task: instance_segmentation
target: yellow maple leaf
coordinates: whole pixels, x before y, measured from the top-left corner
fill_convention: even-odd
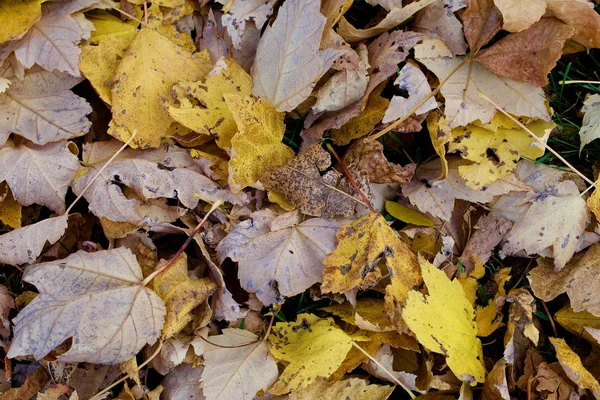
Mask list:
[[[484,125],[473,123],[464,127],[459,127],[452,130],[453,140],[449,145],[449,151],[460,151],[463,158],[473,162],[473,164],[460,166],[458,170],[461,177],[466,180],[468,186],[474,189],[478,189],[508,175],[516,168],[517,163],[521,157],[536,159],[544,154],[544,149],[525,131],[501,113],[497,113],[489,123]],[[545,140],[555,125],[545,121],[539,120],[526,125],[535,135]]]
[[[424,259],[419,257],[423,278],[429,294],[426,296],[415,290],[410,291],[402,314],[405,322],[421,344],[430,351],[446,355],[446,360],[449,367],[459,379],[474,385],[478,382],[484,382],[486,371],[483,362],[482,344],[477,337],[477,329],[473,306],[465,296],[461,285],[457,280],[451,281],[446,274]]]
[[[556,350],[556,356],[560,364],[568,377],[582,389],[590,389],[597,399],[600,397],[600,384],[596,379],[583,365],[579,357],[566,343],[563,339],[550,337],[550,341]]]
[[[231,159],[229,163],[229,185],[234,194],[240,191],[245,187],[250,186],[258,188],[262,186],[258,184],[259,179],[267,169],[283,165],[294,157],[294,151],[281,142],[285,132],[284,113],[276,111],[267,101],[250,96],[244,97],[234,94],[225,94],[225,101],[232,113],[239,130],[231,140]]]
[[[352,338],[336,326],[332,318],[321,319],[311,314],[299,314],[296,322],[277,323],[273,328],[269,340],[271,344],[270,350],[275,358],[288,363],[278,380],[269,391],[273,394],[281,395],[307,387],[312,382],[319,377],[326,378],[333,374],[345,359],[352,346]]]
[[[173,86],[172,93],[179,105],[170,104],[167,109],[172,118],[184,126],[198,133],[208,135],[217,135],[216,142],[220,148],[228,150],[231,148],[231,140],[237,131],[237,126],[223,96],[231,93],[246,97],[252,94],[252,83],[250,75],[245,71],[232,59],[222,57],[216,64],[205,80],[194,82],[181,81]],[[189,97],[193,98],[202,105],[195,104]]]
[[[32,25],[36,23],[40,19],[42,11],[41,6],[42,0],[0,0],[0,43],[2,43],[22,37]]]
[[[180,332],[192,319],[191,311],[199,305],[205,302],[212,293],[217,289],[217,285],[211,280],[207,278],[199,279],[190,279],[188,271],[187,255],[184,253],[175,260],[173,265],[157,276],[152,280],[153,290],[164,300],[167,309],[167,313],[162,333],[163,338],[167,339]],[[160,262],[157,266],[161,266]]]
[[[183,79],[193,81],[203,79],[213,66],[205,52],[200,56],[193,56],[192,53],[182,48],[163,35],[149,28],[143,28],[136,34],[123,59],[117,68],[112,89],[112,110],[113,118],[109,127],[110,134],[124,141],[130,138],[133,131],[137,130],[138,134],[132,143],[133,146],[146,147],[158,147],[167,135],[169,126],[175,122],[169,115],[163,104],[162,100],[167,98],[173,83]]]

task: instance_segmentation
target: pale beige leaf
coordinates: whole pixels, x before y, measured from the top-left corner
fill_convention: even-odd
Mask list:
[[[332,382],[328,382],[321,377],[309,386],[301,390],[291,392],[289,396],[290,400],[333,399],[356,400],[386,400],[392,393],[394,386],[384,385],[369,384],[367,380],[356,378],[350,378]]]
[[[337,221],[316,218],[308,219],[301,223],[299,212],[288,213],[279,217],[267,208],[253,214],[252,218],[239,224],[217,247],[218,258],[222,262],[228,257],[240,263],[238,274],[241,286],[248,292],[253,293],[266,305],[301,292],[322,279],[323,260],[334,248],[336,243],[335,234],[340,225]]]
[[[228,12],[223,15],[221,19],[223,25],[231,38],[234,48],[240,49],[243,35],[245,31],[247,22],[251,19],[260,30],[273,10],[273,6],[276,0],[238,0],[231,2],[228,0],[218,0],[217,2],[223,5],[227,5],[229,3]]]
[[[418,11],[435,2],[437,0],[420,0],[411,3],[403,7],[397,7],[392,9],[383,20],[373,27],[365,29],[358,29],[353,26],[344,18],[341,18],[337,32],[345,40],[350,43],[359,41],[373,37],[385,32],[395,27],[414,15]]]
[[[391,122],[403,117],[426,97],[431,93],[431,88],[423,72],[413,63],[407,62],[400,71],[394,83],[394,85],[408,94],[408,97],[398,96],[393,96],[388,108],[381,122],[386,123]],[[438,107],[435,98],[431,97],[416,110],[415,114],[420,115]]]
[[[580,152],[585,145],[600,137],[600,94],[591,94],[585,101],[581,110],[584,115],[581,128],[579,134],[581,143],[580,146]]]
[[[192,338],[184,335],[185,334],[180,334],[166,340],[165,341],[162,348],[157,356],[152,361],[152,365],[155,370],[162,375],[166,375],[183,362],[191,343]]]
[[[86,117],[92,110],[90,105],[82,98],[74,94],[70,89],[80,81],[80,79],[70,77],[64,73],[43,71],[37,67],[27,72],[22,82],[15,78],[7,91],[0,95],[0,145],[5,143],[10,133],[14,133],[23,136],[37,144],[45,144],[49,142],[76,137],[86,133],[92,124]]]
[[[364,364],[363,368],[373,376],[380,379],[391,383],[395,383],[395,380],[391,378],[389,373],[384,370],[382,366],[393,375],[393,377],[401,382],[411,390],[420,391],[417,387],[416,381],[417,375],[407,372],[394,370],[394,356],[389,345],[383,344],[372,358],[378,362],[376,363],[371,360]]]
[[[278,373],[277,363],[269,351],[267,344],[254,334],[248,331],[232,328],[226,328],[221,335],[208,337],[211,342],[222,346],[237,346],[257,342],[247,346],[232,348],[225,348],[213,346],[209,346],[204,353],[205,366],[201,378],[204,384],[203,392],[207,400],[246,400],[255,399],[258,391],[266,392],[277,379]]]
[[[60,361],[87,362],[101,364],[115,364],[124,362],[137,354],[146,343],[151,344],[159,337],[165,317],[165,305],[157,295],[142,284],[143,278],[141,269],[134,255],[127,248],[117,248],[112,250],[89,253],[78,251],[65,259],[29,266],[22,279],[36,286],[40,294],[20,312],[13,321],[15,325],[14,338],[7,356],[11,358],[26,355],[41,359],[68,338],[73,338],[72,344],[68,351],[57,357]]]
[[[0,284],[0,336],[4,338],[8,338],[10,334],[10,329],[9,314],[11,309],[15,308],[15,304],[13,298],[10,294],[6,286]]]
[[[329,69],[335,59],[342,52],[329,49],[319,52],[319,46],[326,19],[319,11],[320,0],[287,0],[278,11],[278,15],[273,25],[267,27],[259,43],[252,73],[254,84],[253,90],[254,94],[263,98],[279,111],[291,111],[309,96],[318,79]]]
[[[0,263],[14,265],[34,262],[41,252],[46,242],[53,244],[61,238],[67,227],[67,222],[68,216],[64,215],[58,217],[45,219],[37,223],[16,229],[0,236]]]
[[[0,151],[0,182],[6,181],[12,192],[15,199],[25,207],[35,203],[46,206],[59,214],[65,213],[65,196],[71,181],[79,169],[79,162],[77,156],[70,152],[67,141],[60,141],[41,146],[29,142],[18,145],[8,142]]]
[[[458,20],[454,14],[454,10],[446,5],[446,0],[438,0],[420,11],[416,14],[411,24],[415,31],[420,32],[441,38],[448,46],[455,55],[465,54],[468,47],[463,32],[463,24]]]
[[[463,65],[449,78],[440,90],[446,101],[445,110],[446,119],[450,127],[464,126],[478,119],[483,123],[489,122],[496,112],[496,108],[478,95],[480,93],[486,95],[506,111],[514,115],[520,116],[537,117],[550,122],[550,117],[545,105],[545,96],[543,90],[527,83],[519,82],[498,76],[478,63],[468,62]],[[441,40],[433,39],[427,39],[415,47],[415,58],[422,63],[437,76],[439,80],[444,80],[454,68],[458,67],[466,59],[462,57],[453,57],[452,53]]]
[[[503,29],[512,32],[519,32],[525,30],[539,20],[545,14],[547,0],[493,0],[496,7],[501,11],[503,19]]]
[[[164,388],[160,398],[172,400],[204,400],[205,398],[202,392],[202,388],[203,384],[200,380],[204,367],[194,367],[190,364],[182,364],[174,369],[162,380],[161,384]]]

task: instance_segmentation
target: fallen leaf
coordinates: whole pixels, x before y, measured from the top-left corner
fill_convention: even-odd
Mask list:
[[[174,261],[172,266],[152,280],[152,286],[157,295],[165,302],[167,312],[162,331],[162,337],[167,339],[172,337],[181,331],[193,318],[191,311],[204,302],[213,294],[217,287],[215,283],[208,278],[196,279],[190,279],[188,272],[187,254],[183,253]],[[167,260],[161,260],[156,267],[157,269],[166,264]]]
[[[555,18],[543,18],[523,31],[509,35],[482,51],[475,57],[475,61],[479,62],[494,73],[516,81],[526,82],[539,87],[547,86],[549,82],[547,76],[562,55],[562,50],[567,40],[573,36],[575,29]]]
[[[351,43],[370,38],[383,33],[393,28],[413,16],[414,14],[423,9],[430,4],[434,3],[437,0],[419,0],[402,7],[396,7],[391,10],[381,22],[370,28],[362,29],[358,29],[351,25],[343,16],[339,23],[337,33],[346,41]]]
[[[357,116],[351,119],[347,122],[339,129],[332,129],[331,133],[334,143],[338,145],[347,145],[353,140],[365,136],[374,129],[377,124],[381,121],[391,101],[381,96],[377,93],[373,93],[369,97],[368,101],[363,111]]]
[[[11,388],[3,393],[0,397],[1,400],[15,400],[30,399],[36,396],[39,391],[44,387],[49,378],[49,374],[43,366],[38,366],[36,373],[30,373],[26,378],[22,386],[17,388]]]
[[[483,362],[483,355],[481,342],[477,337],[477,327],[475,323],[473,306],[464,296],[461,285],[458,281],[450,281],[444,272],[439,270],[426,260],[419,258],[424,281],[429,293],[426,297],[419,292],[413,290],[409,292],[407,302],[402,314],[405,322],[414,333],[421,344],[430,351],[446,355],[446,363],[458,378],[473,385],[479,382],[484,382],[486,372]]]
[[[0,150],[0,182],[6,181],[15,199],[25,207],[35,203],[43,205],[60,214],[65,212],[65,196],[71,181],[79,169],[79,162],[77,156],[70,151],[68,142],[62,141],[52,143],[42,146],[27,142],[17,145],[9,141]]]
[[[398,96],[393,96],[384,116],[382,122],[385,123],[391,122],[406,116],[409,112],[426,98],[431,93],[431,89],[423,72],[413,63],[407,62],[400,71],[394,83],[394,85],[408,95],[408,97]],[[437,103],[433,97],[432,96],[413,113],[417,115],[423,114],[433,109],[437,108]]]
[[[164,388],[162,396],[171,400],[201,400],[205,398],[202,392],[203,383],[200,379],[204,369],[202,366],[195,367],[190,364],[182,364],[174,369],[162,380],[161,384]]]
[[[113,119],[109,128],[109,133],[123,141],[128,140],[134,131],[138,132],[132,143],[138,147],[158,147],[168,133],[168,128],[174,121],[163,106],[161,98],[168,98],[171,86],[179,80],[194,81],[202,79],[210,71],[211,66],[206,57],[193,55],[164,36],[150,28],[142,28],[135,36],[115,73],[111,95]]]
[[[585,145],[600,137],[600,94],[593,94],[584,101],[581,111],[584,114],[582,124],[579,132],[580,142],[580,153]]]
[[[470,237],[461,255],[460,259],[465,267],[466,271],[470,272],[474,267],[473,256],[484,265],[492,257],[492,252],[501,241],[506,233],[513,225],[511,221],[501,217],[497,218],[487,215],[480,218],[474,227],[474,232]]]
[[[551,260],[538,258],[538,267],[532,269],[528,278],[534,294],[539,298],[547,302],[566,292],[571,301],[571,307],[575,312],[586,311],[600,317],[600,303],[596,298],[595,293],[597,293],[595,276],[600,266],[598,261],[600,256],[600,244],[593,244],[586,252],[575,255],[561,270],[557,271]]]
[[[566,305],[566,306],[554,314],[554,319],[567,330],[575,335],[582,337],[592,344],[596,344],[600,343],[600,335],[598,335],[600,328],[600,318],[585,310],[577,312],[573,311],[570,305]]]
[[[494,3],[494,0],[471,0],[463,14],[464,33],[469,45],[471,53],[476,54],[485,45],[489,42],[502,27],[503,20],[502,14]]]
[[[59,240],[63,235],[67,227],[67,222],[68,216],[65,215],[57,217],[44,219],[36,223],[11,231],[0,236],[0,262],[4,264],[17,265],[27,263],[33,263],[42,251],[46,242],[53,244]]]
[[[273,394],[285,394],[291,391],[297,391],[308,386],[309,382],[319,377],[327,378],[341,365],[352,346],[352,338],[336,326],[331,318],[321,319],[311,314],[299,314],[295,322],[280,322],[274,325],[269,340],[271,353],[277,359],[288,363],[278,380],[269,391]]]
[[[318,398],[324,398],[354,400],[386,400],[392,393],[394,386],[370,384],[365,380],[357,378],[351,378],[329,383],[322,379],[318,379],[306,388],[299,391],[290,393],[289,400],[306,400]]]
[[[528,28],[541,19],[546,10],[546,0],[535,0],[531,1],[517,0],[494,0],[495,5],[500,11],[502,13],[503,21],[502,29],[512,32],[520,32]]]
[[[438,112],[433,112],[428,115],[427,122],[427,129],[428,129],[432,145],[435,151],[439,155],[441,165],[439,177],[438,178],[443,180],[447,178],[448,170],[448,162],[446,159],[446,144],[452,140],[452,130],[448,125],[444,117]]]
[[[443,42],[437,39],[426,39],[420,44],[415,47],[415,58],[422,63],[437,76],[440,81],[446,79],[454,68],[459,68],[446,82],[440,90],[446,101],[445,110],[446,119],[450,127],[464,126],[476,120],[486,123],[490,121],[496,112],[496,108],[478,95],[483,93],[507,112],[517,116],[537,117],[546,121],[551,121],[545,103],[543,90],[526,83],[519,82],[498,76],[478,63],[469,62],[459,67],[466,59],[462,57],[452,57],[452,53]]]
[[[161,350],[157,356],[152,361],[152,366],[156,371],[162,375],[166,375],[176,367],[182,364],[185,358],[189,348],[194,339],[183,334],[178,334],[171,338],[165,340]],[[203,339],[195,339],[199,341]]]
[[[573,27],[575,30],[572,40],[588,48],[600,47],[600,15],[595,12],[591,12],[594,8],[594,4],[586,0],[547,0],[547,12],[565,23]]]
[[[335,234],[340,225],[338,222],[317,218],[307,219],[302,223],[299,212],[292,212],[279,216],[267,209],[254,213],[251,219],[240,223],[233,231],[220,242],[217,248],[218,259],[222,262],[228,257],[240,263],[238,273],[241,286],[250,293],[255,293],[264,305],[269,305],[286,297],[302,292],[322,279],[323,260],[334,248],[336,244]]]
[[[505,359],[499,359],[496,363],[486,378],[481,394],[481,398],[485,400],[510,400],[509,386],[508,384],[506,370],[508,364]]]
[[[0,183],[0,221],[11,228],[16,229],[22,226],[22,207],[20,203],[16,201],[6,183]]]
[[[556,356],[560,364],[568,377],[581,389],[590,389],[596,398],[600,396],[600,385],[596,379],[583,365],[579,357],[567,344],[563,339],[550,337],[549,339],[556,351]]]
[[[252,333],[241,329],[228,328],[220,335],[209,337],[210,342],[223,346],[239,346],[235,348],[224,348],[209,345],[204,354],[205,365],[201,378],[204,384],[203,393],[207,400],[214,399],[254,399],[259,391],[266,392],[277,379],[278,374],[277,363],[269,351],[267,343]],[[244,343],[249,345],[241,347]]]
[[[373,357],[366,362],[363,366],[365,370],[375,377],[392,383],[396,383],[394,379],[391,379],[390,374],[397,380],[403,383],[409,390],[420,391],[417,387],[416,381],[417,377],[415,374],[403,371],[398,371],[394,369],[394,355],[389,345],[382,345]],[[389,372],[384,371],[385,368]]]
[[[38,393],[36,399],[43,400],[61,400],[63,397],[71,392],[71,390],[68,386],[60,384],[54,384],[45,389],[43,393],[42,392]]]
[[[14,133],[24,137],[37,144],[43,144],[64,139],[69,139],[86,134],[92,124],[86,117],[92,110],[91,106],[82,98],[74,94],[70,89],[80,81],[80,79],[70,77],[63,73],[46,71],[35,68],[27,73],[22,82],[18,80],[14,81],[8,90],[0,95],[0,146],[5,143],[10,133]]]
[[[342,162],[351,169],[356,167],[368,173],[370,183],[397,183],[401,185],[408,183],[411,179],[414,173],[415,167],[414,163],[403,166],[388,162],[383,152],[384,146],[378,141],[366,138],[355,141],[345,153]]]
[[[232,59],[223,58],[218,61],[205,79],[197,82],[179,82],[173,86],[171,93],[175,101],[170,103],[167,108],[170,116],[184,126],[200,134],[217,136],[216,141],[220,148],[228,150],[231,148],[231,140],[238,130],[235,120],[224,98],[224,94],[235,94],[241,96],[250,96],[252,88],[251,77]]]
[[[240,191],[245,187],[250,186],[262,188],[259,180],[267,169],[281,166],[293,158],[294,151],[281,142],[285,132],[284,113],[277,111],[264,100],[251,97],[243,97],[233,94],[225,95],[225,101],[232,113],[239,131],[231,138],[231,158],[229,162],[229,173],[228,182],[234,194]]]
[[[528,290],[523,288],[513,289],[507,294],[507,301],[511,302],[509,309],[507,328],[504,338],[504,343],[505,347],[504,354],[504,358],[509,364],[514,366],[521,362],[525,354],[529,340],[534,346],[538,346],[540,332],[535,325],[534,320],[534,314],[536,310],[535,300]]]
[[[458,20],[454,14],[456,10],[446,5],[447,0],[439,0],[430,4],[422,10],[416,13],[411,25],[417,32],[421,32],[433,37],[439,37],[444,41],[455,55],[466,53],[467,45],[463,31],[463,24]]]
[[[399,203],[390,201],[386,201],[385,206],[387,212],[395,218],[401,221],[411,224],[421,226],[434,226],[434,222],[430,219],[421,213],[403,205]]]
[[[18,39],[22,37],[32,25],[36,23],[40,18],[42,13],[41,0],[29,0],[25,1],[15,0],[4,0],[2,6],[2,11],[0,14],[0,43]]]
[[[324,175],[320,174],[329,168],[331,161],[329,154],[318,144],[314,144],[303,153],[290,161],[284,166],[267,171],[261,179],[266,188],[282,196],[286,201],[295,206],[304,214],[330,219],[339,216],[348,216],[354,214],[356,206],[361,203],[354,187],[335,170],[329,170]],[[358,186],[365,195],[369,194],[367,175],[364,171],[358,171],[352,176]]]
[[[258,45],[255,62],[252,71],[252,75],[254,83],[253,90],[254,94],[263,98],[279,111],[291,111],[309,96],[318,79],[329,69],[333,62],[342,52],[330,49],[319,51],[319,46],[326,19],[319,11],[320,1],[316,0],[288,0],[280,8],[275,22],[265,30]]]
[[[11,309],[15,308],[15,303],[6,286],[0,284],[0,336],[3,338],[9,338],[11,330],[11,326],[9,320],[9,314]]]
[[[534,377],[537,381],[536,391],[539,393],[543,393],[547,392],[556,399],[565,399],[579,396],[577,388],[566,375],[564,371],[558,362],[550,364],[543,362],[538,367],[536,375]]]
[[[227,30],[232,41],[234,47],[238,49],[241,48],[241,43],[243,35],[246,29],[246,25],[248,21],[253,20],[256,26],[260,29],[265,23],[273,11],[275,0],[244,0],[236,1],[231,3],[227,0],[218,0],[217,2],[227,7],[227,11],[223,16],[221,20],[223,25]]]

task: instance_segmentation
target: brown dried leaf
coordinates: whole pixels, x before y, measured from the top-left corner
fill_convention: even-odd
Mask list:
[[[174,369],[162,380],[161,384],[164,388],[162,395],[163,398],[174,400],[201,400],[206,399],[202,393],[203,382],[200,379],[204,369],[203,367],[194,367],[190,364],[182,364]]]
[[[489,260],[495,247],[499,244],[508,230],[512,227],[513,223],[506,219],[501,217],[497,218],[490,216],[483,216],[477,222],[474,228],[475,232],[470,237],[464,249],[460,258],[468,273],[476,266],[472,258],[475,257],[484,264]]]
[[[354,214],[356,206],[362,203],[352,185],[337,171],[331,170],[321,175],[331,164],[330,156],[318,143],[309,147],[304,153],[288,162],[285,166],[273,169],[265,173],[261,179],[265,187],[281,195],[290,203],[298,207],[301,212],[305,214],[329,219],[338,216],[348,216]],[[353,177],[358,186],[364,194],[368,196],[369,191],[366,173],[357,170]]]
[[[594,6],[592,2],[585,0],[547,0],[547,12],[575,29],[572,40],[588,48],[595,48],[600,47],[600,14],[593,12]]]
[[[534,323],[534,314],[536,310],[535,299],[527,289],[521,288],[517,289],[512,289],[508,294],[507,301],[511,302],[508,318],[507,329],[504,338],[504,343],[505,347],[504,354],[504,358],[510,365],[515,366],[521,362],[525,355],[529,341],[537,346],[540,333]]]
[[[142,272],[133,254],[127,248],[117,248],[112,250],[89,253],[79,251],[61,260],[33,265],[27,268],[23,280],[36,286],[41,293],[19,313],[15,319],[14,338],[7,356],[12,358],[24,355],[32,355],[37,359],[41,359],[67,339],[72,338],[72,344],[68,351],[57,357],[60,361],[81,361],[100,364],[115,364],[123,362],[136,355],[146,343],[151,344],[159,337],[165,314],[165,305],[157,295],[142,284]]]
[[[49,376],[44,367],[40,366],[35,373],[27,375],[25,382],[20,388],[12,388],[0,395],[0,400],[16,400],[31,399],[42,389],[49,378]]]
[[[415,31],[424,33],[433,36],[438,36],[445,42],[455,55],[465,54],[467,49],[467,44],[463,32],[463,24],[454,16],[455,9],[446,5],[447,0],[438,0],[420,11],[416,14],[411,24]]]
[[[493,368],[487,376],[482,390],[481,397],[482,400],[510,400],[509,388],[507,379],[506,370],[508,363],[504,358],[496,362]]]
[[[478,54],[475,60],[497,74],[511,79],[530,83],[535,86],[541,87],[548,84],[547,76],[561,56],[564,44],[574,33],[575,29],[555,18],[543,18],[522,32],[510,34],[490,47]]]
[[[464,33],[467,40],[472,54],[476,54],[480,48],[489,42],[502,27],[502,15],[500,11],[495,5],[493,0],[469,0],[468,7],[463,14]]]

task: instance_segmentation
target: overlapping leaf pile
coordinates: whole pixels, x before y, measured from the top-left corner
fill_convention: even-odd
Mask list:
[[[556,127],[548,100],[548,75],[561,56],[600,47],[600,16],[588,0],[419,0],[408,3],[394,0],[236,0],[196,1],[0,0],[0,261],[4,286],[0,286],[0,336],[5,357],[1,399],[227,399],[280,398],[299,399],[474,398],[495,399],[526,398],[571,399],[600,395],[598,360],[600,353],[600,190],[585,191],[594,178],[534,162],[547,153],[546,143]],[[600,136],[600,98],[597,93],[582,102],[581,149]]]

